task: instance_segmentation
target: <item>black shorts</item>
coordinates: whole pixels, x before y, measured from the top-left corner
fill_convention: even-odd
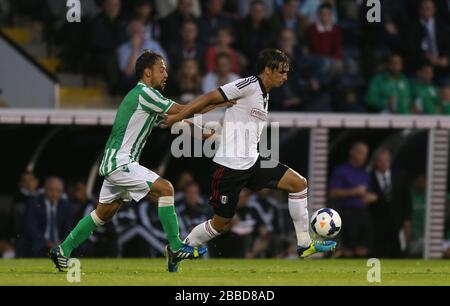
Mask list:
[[[211,195],[209,199],[209,204],[213,206],[216,215],[226,218],[233,218],[240,193],[243,188],[247,188],[256,191],[266,188],[276,189],[279,182],[289,168],[285,165],[278,162],[277,166],[273,168],[261,168],[261,161],[268,160],[261,157],[260,156],[253,166],[246,170],[237,170],[228,168],[218,164],[214,164],[211,188]]]

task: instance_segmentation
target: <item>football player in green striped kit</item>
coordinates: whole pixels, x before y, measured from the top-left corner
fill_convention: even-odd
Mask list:
[[[139,82],[124,98],[118,109],[109,139],[106,145],[99,173],[104,179],[97,208],[93,212],[82,219],[64,241],[59,245],[50,250],[49,256],[59,271],[67,271],[71,253],[87,239],[97,227],[101,226],[112,219],[124,201],[139,201],[149,193],[158,198],[158,213],[169,243],[166,249],[167,264],[169,272],[177,272],[179,263],[183,259],[192,259],[201,257],[207,250],[205,246],[193,247],[183,243],[179,236],[179,227],[174,205],[174,190],[171,183],[139,164],[140,156],[154,125],[158,123],[166,114],[175,114],[186,108],[202,113],[209,111],[216,107],[235,104],[235,102],[225,102],[222,96],[196,99],[186,106],[180,105],[162,96],[160,92],[164,89],[168,75],[164,61],[161,55],[150,51],[146,51],[137,59],[135,69]]]

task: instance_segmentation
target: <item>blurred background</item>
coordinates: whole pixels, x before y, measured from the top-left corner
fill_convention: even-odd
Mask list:
[[[450,0],[381,0],[381,23],[370,23],[366,21],[367,6],[364,0],[128,0],[81,0],[81,22],[67,22],[67,0],[0,0],[0,134],[3,177],[0,186],[0,253],[4,258],[45,256],[49,247],[59,242],[81,218],[95,207],[101,182],[97,171],[115,111],[123,96],[135,85],[134,62],[144,48],[162,53],[169,68],[169,82],[164,94],[180,103],[186,103],[200,95],[239,78],[252,75],[258,52],[267,47],[279,48],[291,57],[294,68],[286,85],[271,92],[269,109],[280,123],[280,160],[309,179],[311,211],[324,206],[336,208],[343,220],[343,229],[339,237],[339,248],[333,257],[448,258],[450,254],[450,196],[448,192],[448,169],[450,94]],[[295,236],[287,208],[287,195],[267,189],[257,193],[243,190],[232,231],[210,243],[210,257],[265,258],[296,258]],[[211,162],[208,158],[171,158],[170,147],[173,136],[166,130],[154,129],[140,163],[164,176],[174,184],[182,236],[212,215],[207,199],[210,186],[209,169]],[[165,241],[154,198],[146,198],[138,204],[125,205],[111,223],[97,231],[75,255],[91,257],[161,257]],[[46,200],[56,204],[56,222],[49,224]],[[341,190],[350,192],[352,196],[340,197]]]

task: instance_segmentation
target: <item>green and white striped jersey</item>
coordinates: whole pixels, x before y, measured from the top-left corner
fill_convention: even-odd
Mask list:
[[[106,176],[120,167],[133,162],[139,162],[140,156],[147,139],[151,132],[154,125],[161,119],[161,115],[166,113],[175,102],[162,96],[160,92],[140,82],[124,98],[118,109],[111,133],[105,148],[104,155],[100,166],[99,173],[102,176]]]

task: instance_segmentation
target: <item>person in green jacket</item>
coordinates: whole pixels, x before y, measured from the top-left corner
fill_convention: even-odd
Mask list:
[[[403,73],[403,59],[399,54],[394,54],[389,57],[388,64],[388,71],[377,75],[370,81],[367,99],[367,103],[369,107],[383,113],[390,113],[407,114],[411,113],[411,95],[409,82]]]
[[[442,113],[446,115],[450,115],[450,85],[449,85],[442,87],[441,91],[442,107]]]
[[[414,102],[413,109],[414,113],[421,114],[436,114],[440,113],[442,103],[441,99],[439,95],[439,89],[433,85],[434,72],[431,63],[425,62],[416,70],[417,81],[413,83],[412,88],[413,104]]]

